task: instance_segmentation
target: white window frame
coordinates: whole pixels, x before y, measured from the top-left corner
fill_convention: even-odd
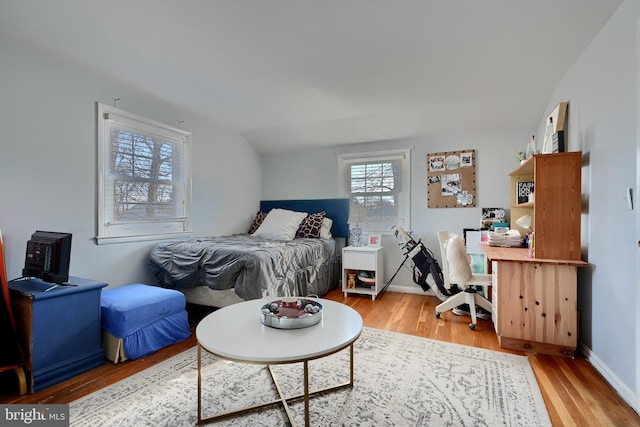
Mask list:
[[[350,208],[352,213],[350,221],[350,226],[355,228],[353,213],[359,206],[354,206],[353,194],[351,192],[350,169],[351,165],[389,161],[400,162],[401,167],[400,180],[400,196],[398,216],[384,221],[368,220],[372,216],[367,214],[365,206],[362,222],[357,223],[359,227],[369,232],[384,234],[392,234],[391,226],[398,225],[405,229],[409,230],[411,222],[410,218],[411,206],[411,149],[399,149],[397,150],[381,151],[361,153],[342,154],[338,156],[338,183],[339,187],[338,192],[340,196],[351,200]]]
[[[191,233],[191,133],[105,104],[98,103],[97,113],[98,135],[98,189],[97,229],[96,244],[104,244],[163,239],[181,236]],[[176,154],[172,167],[172,179],[169,183],[173,185],[173,201],[171,217],[160,219],[115,220],[114,211],[115,204],[114,184],[118,176],[111,171],[111,130],[121,129],[146,136],[172,144]],[[144,181],[134,177],[134,181]]]

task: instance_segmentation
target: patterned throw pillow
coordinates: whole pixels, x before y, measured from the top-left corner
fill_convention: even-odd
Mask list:
[[[296,233],[297,238],[320,238],[320,232],[325,215],[324,211],[316,213],[310,214],[303,220],[298,229]]]
[[[267,212],[258,211],[248,232],[248,234],[253,234],[259,227],[267,216]]]

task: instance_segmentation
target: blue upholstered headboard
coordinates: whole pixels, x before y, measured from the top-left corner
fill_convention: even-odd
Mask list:
[[[342,199],[315,199],[293,200],[264,200],[260,202],[260,211],[267,212],[274,208],[286,209],[301,212],[313,213],[318,212],[325,211],[326,217],[333,220],[331,232],[334,237],[348,237],[348,233],[349,229],[348,225],[350,200],[347,197]]]

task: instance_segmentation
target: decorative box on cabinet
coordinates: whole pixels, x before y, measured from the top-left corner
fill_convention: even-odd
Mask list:
[[[107,283],[69,276],[69,285],[59,286],[37,279],[17,280],[9,283],[10,296],[18,334],[26,359],[26,367],[30,375],[30,392],[36,392],[96,367],[104,363],[104,353],[101,346],[100,315],[100,298],[102,288],[106,287]]]
[[[383,256],[383,247],[364,246],[360,247],[348,246],[342,249],[342,290],[346,297],[349,293],[370,295],[373,301],[381,291],[384,285]],[[359,272],[364,272],[373,279],[370,283],[361,282],[357,277]],[[349,283],[349,274],[355,275],[355,280]]]

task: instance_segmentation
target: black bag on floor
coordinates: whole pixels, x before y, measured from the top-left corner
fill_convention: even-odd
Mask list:
[[[427,291],[431,288],[427,282],[428,277],[430,274],[438,289],[443,295],[448,297],[452,295],[451,290],[445,288],[443,274],[438,262],[431,251],[420,242],[417,242],[416,246],[409,254],[414,264],[413,269],[413,279],[416,284],[422,287],[423,291]]]

